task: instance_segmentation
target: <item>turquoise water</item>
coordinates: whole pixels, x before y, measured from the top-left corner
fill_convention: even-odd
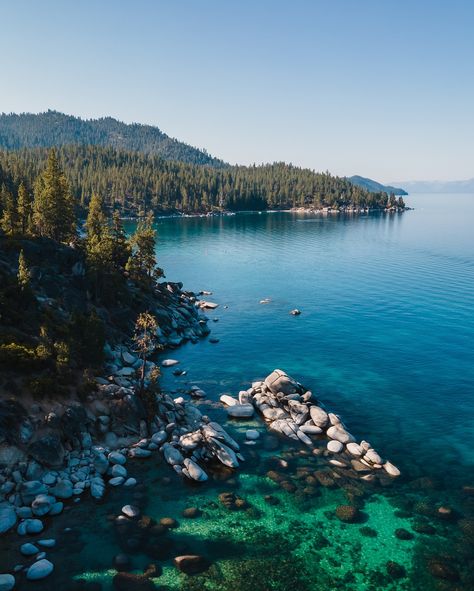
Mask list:
[[[463,479],[466,471],[474,465],[474,232],[474,195],[418,195],[408,200],[415,209],[402,214],[343,217],[311,217],[285,213],[251,214],[209,219],[160,220],[158,258],[170,280],[182,280],[187,288],[213,290],[212,300],[221,306],[209,315],[220,319],[210,325],[219,344],[186,345],[176,353],[182,367],[214,397],[224,390],[232,391],[279,366],[317,392],[327,405],[340,411],[358,436],[366,437],[411,473],[421,472]],[[303,310],[298,318],[288,314],[293,307]],[[185,381],[171,377],[165,383],[172,385]],[[273,300],[267,305],[258,304],[263,297]]]
[[[85,499],[48,524],[45,537],[56,537],[59,545],[49,553],[56,566],[54,574],[36,589],[112,590],[113,557],[124,549],[131,556],[134,572],[141,573],[151,561],[163,571],[154,581],[157,588],[169,591],[434,591],[474,590],[474,487],[474,443],[474,324],[472,311],[474,302],[474,196],[415,196],[408,200],[415,210],[399,214],[344,217],[303,216],[289,213],[243,214],[229,217],[158,220],[158,259],[169,280],[183,281],[187,289],[214,291],[208,298],[220,306],[209,314],[212,333],[220,342],[201,341],[162,355],[178,359],[187,376],[174,377],[171,369],[163,369],[162,385],[180,394],[196,383],[208,393],[200,409],[224,423],[230,434],[243,444],[247,427],[259,428],[263,438],[253,447],[242,445],[247,460],[239,471],[214,471],[209,482],[198,486],[184,482],[157,458],[128,463],[129,470],[141,484],[138,491],[112,490],[101,505]],[[222,392],[235,393],[279,366],[313,390],[329,408],[341,414],[355,437],[367,439],[402,470],[402,476],[389,488],[378,488],[335,475],[329,487],[318,484],[314,475],[324,469],[319,459],[297,445],[281,442],[275,450],[264,444],[266,429],[258,418],[243,422],[228,421],[217,399]],[[149,546],[153,536],[148,529],[138,547],[131,550],[117,534],[113,519],[125,503],[138,503],[144,513],[156,520],[173,516],[180,524]],[[213,564],[207,572],[191,577],[177,572],[171,558],[187,552],[203,554]],[[0,549],[1,567],[26,561],[17,554],[18,542],[12,535]],[[358,523],[342,523],[335,515],[336,506],[348,503],[360,509]],[[218,500],[221,492],[233,492],[248,503],[242,511],[229,510]],[[201,511],[196,519],[183,518],[181,511],[193,505]],[[443,505],[453,513],[445,519],[437,511]],[[288,314],[295,306],[303,312],[298,318]],[[33,588],[19,578],[18,589]],[[394,532],[405,529],[405,540]]]

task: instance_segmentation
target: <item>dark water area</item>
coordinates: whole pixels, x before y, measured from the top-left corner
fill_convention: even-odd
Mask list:
[[[111,490],[101,505],[84,498],[53,520],[39,537],[56,537],[57,547],[48,552],[56,571],[42,583],[28,583],[18,576],[18,589],[112,589],[114,555],[124,551],[130,555],[135,572],[140,573],[152,562],[162,573],[153,579],[158,589],[194,591],[333,591],[454,591],[474,589],[474,316],[474,195],[417,195],[406,200],[415,209],[404,213],[357,216],[312,216],[287,213],[242,214],[219,218],[158,219],[158,260],[169,280],[182,281],[188,290],[211,290],[219,308],[209,313],[211,332],[220,342],[188,344],[162,356],[177,358],[187,375],[175,378],[171,369],[163,369],[163,387],[180,395],[196,384],[207,392],[200,410],[221,422],[242,447],[246,460],[239,471],[216,470],[208,482],[198,486],[184,482],[157,458],[130,461],[127,467],[140,483],[135,490]],[[234,394],[279,367],[309,387],[333,411],[339,413],[358,440],[366,439],[403,472],[389,487],[373,486],[331,470],[302,445],[268,440],[262,420],[228,421],[218,399],[223,392]],[[148,527],[122,534],[113,521],[125,503],[135,503],[156,522],[165,516],[176,519],[179,526],[161,534]],[[202,574],[190,576],[178,572],[171,559],[181,553],[203,554],[212,566]],[[10,534],[0,545],[1,567],[27,562],[18,552],[19,538]],[[335,512],[343,504],[359,510],[353,522],[340,521]],[[228,492],[245,501],[241,509],[228,508],[218,495]],[[251,427],[260,430],[261,437],[254,446],[245,445],[245,430]],[[184,508],[197,507],[198,517],[183,517]],[[302,310],[299,317],[288,314],[293,307]]]

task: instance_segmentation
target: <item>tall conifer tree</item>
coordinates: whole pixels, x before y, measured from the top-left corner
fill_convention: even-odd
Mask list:
[[[23,182],[19,185],[18,193],[17,206],[18,218],[18,222],[20,230],[23,235],[27,234],[31,228],[32,220],[32,201],[30,196]]]
[[[45,169],[38,177],[35,184],[33,218],[35,230],[39,235],[63,242],[71,241],[76,235],[76,224],[73,198],[66,178],[58,162],[54,147],[49,153],[47,164]]]

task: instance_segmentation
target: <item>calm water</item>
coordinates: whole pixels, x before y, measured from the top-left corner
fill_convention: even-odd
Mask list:
[[[159,220],[158,260],[170,280],[183,281],[188,290],[213,290],[209,298],[221,305],[210,314],[212,334],[221,340],[216,345],[204,340],[164,354],[178,359],[187,376],[177,378],[166,368],[162,382],[169,391],[184,392],[197,383],[208,393],[201,410],[225,423],[225,414],[217,401],[221,392],[233,393],[277,367],[285,370],[316,392],[328,407],[341,414],[351,431],[359,438],[365,438],[402,469],[402,477],[389,488],[375,488],[342,478],[330,489],[314,483],[319,461],[300,446],[282,443],[278,449],[268,452],[262,442],[266,429],[258,418],[245,422],[228,421],[225,428],[243,444],[247,427],[259,428],[263,438],[253,447],[242,446],[247,461],[237,473],[220,472],[200,487],[188,484],[155,459],[128,462],[129,473],[139,479],[138,491],[112,490],[102,505],[84,499],[50,523],[42,537],[57,537],[57,547],[48,553],[57,569],[44,583],[35,584],[36,591],[53,589],[112,590],[113,556],[126,550],[138,574],[152,561],[164,571],[154,582],[164,591],[466,591],[474,589],[474,496],[461,488],[474,483],[474,322],[473,318],[474,292],[474,196],[420,195],[406,200],[417,209],[401,214],[346,217],[308,217],[288,213],[246,214],[221,218]],[[118,536],[112,519],[125,503],[134,503],[155,520],[168,516],[178,519],[180,526],[155,541],[149,529],[132,549]],[[209,558],[213,566],[202,575],[191,577],[178,573],[172,562],[173,555],[198,552]],[[12,535],[0,546],[0,568],[26,562],[18,553],[18,540]],[[353,503],[362,511],[359,523],[343,524],[334,516],[337,505]],[[249,503],[244,511],[230,511],[218,500],[221,492],[233,492]],[[193,505],[202,511],[195,520],[182,517],[182,510]],[[281,471],[286,487],[268,477],[269,469]],[[442,518],[436,511],[441,505],[452,510],[452,518]],[[18,576],[18,589],[32,589],[31,585]],[[274,457],[288,460],[289,469],[283,470]],[[288,314],[295,306],[303,312],[298,318]],[[86,581],[82,586],[73,587],[72,579]],[[272,299],[268,305],[258,304],[263,297]],[[395,532],[402,528],[406,531],[403,540]]]
[[[240,386],[278,366],[316,391],[329,406],[341,412],[358,436],[366,437],[407,469],[462,477],[474,464],[474,232],[474,195],[418,195],[408,200],[416,209],[403,214],[344,217],[310,217],[291,214],[244,214],[231,217],[205,219],[161,220],[157,225],[159,236],[158,258],[169,280],[181,280],[189,289],[214,291],[211,299],[221,305],[212,315],[220,319],[211,325],[213,335],[221,339],[219,344],[186,345],[175,354],[193,381],[198,379],[212,397],[226,390],[235,392]],[[295,318],[287,313],[297,306],[303,314]],[[269,305],[258,304],[262,298],[272,298]]]

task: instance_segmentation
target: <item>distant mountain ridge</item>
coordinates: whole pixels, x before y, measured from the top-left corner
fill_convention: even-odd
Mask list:
[[[23,149],[77,146],[95,146],[130,152],[135,152],[150,156],[157,156],[163,160],[201,166],[209,166],[220,169],[231,169],[231,165],[208,154],[206,150],[196,148],[170,137],[155,126],[136,123],[128,124],[111,117],[106,117],[95,119],[84,119],[52,110],[37,114],[29,113],[0,113],[0,149],[19,151]],[[386,186],[371,179],[356,175],[345,179],[352,184],[373,194],[385,193],[399,195],[407,195],[406,191],[398,187]]]
[[[378,182],[368,178],[357,175],[353,175],[355,176],[348,177],[348,180],[354,184],[367,190],[371,192],[385,192],[389,194],[402,195],[408,195],[407,191],[401,188],[388,185],[384,185]]]
[[[474,193],[474,178],[457,181],[407,181],[402,183],[409,193]]]
[[[71,145],[91,145],[108,146],[118,149],[140,152],[159,156],[166,160],[219,167],[228,166],[223,161],[210,155],[206,151],[191,146],[168,136],[157,127],[135,123],[127,124],[110,117],[95,119],[85,119],[49,110],[44,113],[0,114],[0,148],[15,150],[23,148]]]

